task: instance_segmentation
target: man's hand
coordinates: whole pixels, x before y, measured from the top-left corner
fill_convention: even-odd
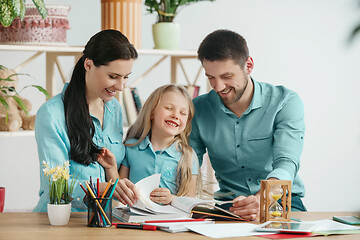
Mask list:
[[[258,217],[260,208],[260,198],[259,194],[254,195],[251,195],[247,197],[243,196],[238,197],[233,200],[233,205],[229,210],[235,214],[240,216],[245,219],[251,220],[255,220]]]
[[[150,193],[150,199],[155,202],[163,204],[170,204],[174,198],[175,196],[171,194],[170,190],[167,188],[158,188],[156,189]]]

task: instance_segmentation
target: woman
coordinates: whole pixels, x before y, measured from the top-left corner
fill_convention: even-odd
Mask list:
[[[124,157],[124,147],[122,143],[123,132],[122,123],[122,114],[120,104],[114,97],[118,91],[122,91],[132,70],[133,63],[137,56],[136,50],[121,32],[114,30],[105,30],[93,35],[86,45],[82,56],[76,64],[69,84],[65,85],[62,92],[42,105],[37,113],[35,125],[35,133],[41,169],[45,160],[51,168],[61,164],[70,159],[70,174],[77,178],[73,192],[72,211],[83,211],[87,209],[83,201],[84,193],[79,184],[89,180],[90,176],[95,180],[99,178],[100,182],[99,189],[100,195],[106,188],[104,168],[96,161],[102,147],[109,148],[115,155],[119,167]],[[39,202],[33,211],[47,211],[47,203],[49,199],[49,187],[48,179],[40,169],[40,181]],[[115,191],[113,196],[119,198],[119,194]]]

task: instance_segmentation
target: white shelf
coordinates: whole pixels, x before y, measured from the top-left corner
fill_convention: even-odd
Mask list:
[[[57,46],[35,45],[22,45],[0,44],[0,51],[23,51],[44,52],[48,52],[71,53],[80,53],[84,50],[84,46],[69,46],[65,45],[61,46]],[[179,57],[187,57],[196,58],[197,54],[195,50],[178,50],[156,49],[137,49],[138,55],[163,55]]]
[[[19,130],[21,131],[12,132],[4,131],[0,131],[0,138],[3,137],[11,137],[28,136],[35,136],[35,134],[33,130]]]

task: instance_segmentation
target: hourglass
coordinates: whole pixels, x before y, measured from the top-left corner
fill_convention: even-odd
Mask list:
[[[260,199],[260,222],[273,221],[290,221],[291,203],[291,181],[283,180],[261,180]],[[281,198],[281,204],[277,201]]]
[[[269,195],[272,201],[272,202],[269,208],[269,214],[276,219],[282,216],[283,209],[279,202],[278,201],[283,195],[283,190],[280,185],[273,185],[270,189]]]

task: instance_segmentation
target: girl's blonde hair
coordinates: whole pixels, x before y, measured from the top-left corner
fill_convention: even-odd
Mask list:
[[[137,119],[128,130],[126,138],[124,139],[125,146],[133,146],[137,145],[147,137],[145,136],[151,135],[151,118],[163,95],[168,92],[177,92],[182,94],[188,102],[189,110],[187,122],[184,131],[174,137],[174,138],[169,145],[170,146],[175,142],[177,142],[177,149],[183,154],[177,168],[177,175],[176,179],[177,185],[177,195],[180,196],[185,195],[189,192],[191,177],[192,179],[192,162],[193,150],[189,144],[189,136],[191,132],[191,121],[194,115],[194,107],[190,96],[185,88],[181,86],[172,84],[168,84],[160,87],[153,91],[144,104]],[[137,143],[129,144],[125,143],[128,140],[133,138],[138,139]]]

